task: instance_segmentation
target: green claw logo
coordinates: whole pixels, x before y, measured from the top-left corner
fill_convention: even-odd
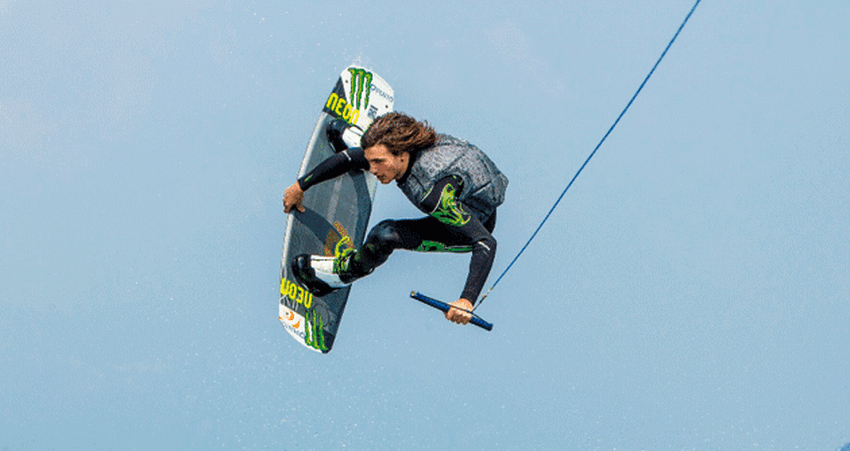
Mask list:
[[[441,195],[440,204],[437,209],[431,214],[441,222],[449,225],[459,227],[468,223],[470,219],[470,215],[464,211],[461,205],[457,203],[455,198],[456,188],[450,184],[444,187]]]
[[[327,351],[328,349],[324,340],[323,323],[323,319],[320,313],[314,309],[312,310],[308,310],[305,315],[305,336],[304,338],[305,344],[315,349],[322,351]]]
[[[362,107],[364,107],[369,104],[369,100],[373,75],[364,69],[352,67],[348,69],[351,74],[351,93],[354,98],[354,108],[358,110]],[[365,100],[361,106],[361,98],[363,95],[365,91]]]

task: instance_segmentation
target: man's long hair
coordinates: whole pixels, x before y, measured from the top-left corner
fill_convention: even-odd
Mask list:
[[[366,131],[361,138],[361,146],[365,149],[380,144],[385,145],[390,153],[397,156],[404,152],[415,154],[422,150],[433,146],[437,140],[436,131],[426,122],[421,122],[403,113],[393,112],[377,118]]]

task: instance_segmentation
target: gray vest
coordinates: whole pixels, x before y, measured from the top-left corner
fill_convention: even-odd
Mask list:
[[[416,207],[424,211],[421,204],[425,197],[436,182],[447,176],[455,175],[461,177],[464,183],[463,189],[458,199],[469,213],[473,214],[482,222],[488,219],[499,205],[503,203],[508,180],[489,158],[479,149],[466,141],[446,135],[438,135],[438,139],[434,146],[420,152],[414,160],[407,178],[398,184],[399,188]]]

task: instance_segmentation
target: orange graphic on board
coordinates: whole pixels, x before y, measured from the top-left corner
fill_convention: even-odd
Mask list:
[[[329,231],[325,242],[324,253],[325,256],[335,256],[335,252],[338,242],[346,238],[350,238],[349,234],[345,228],[338,222],[333,222],[334,230]]]

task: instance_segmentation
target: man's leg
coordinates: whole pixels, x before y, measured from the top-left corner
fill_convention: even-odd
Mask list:
[[[429,229],[433,229],[435,225],[429,217],[411,220],[385,220],[376,225],[369,233],[363,245],[348,259],[344,272],[349,275],[358,278],[368,275],[376,268],[386,262],[394,250],[399,249],[414,250],[420,246]]]

